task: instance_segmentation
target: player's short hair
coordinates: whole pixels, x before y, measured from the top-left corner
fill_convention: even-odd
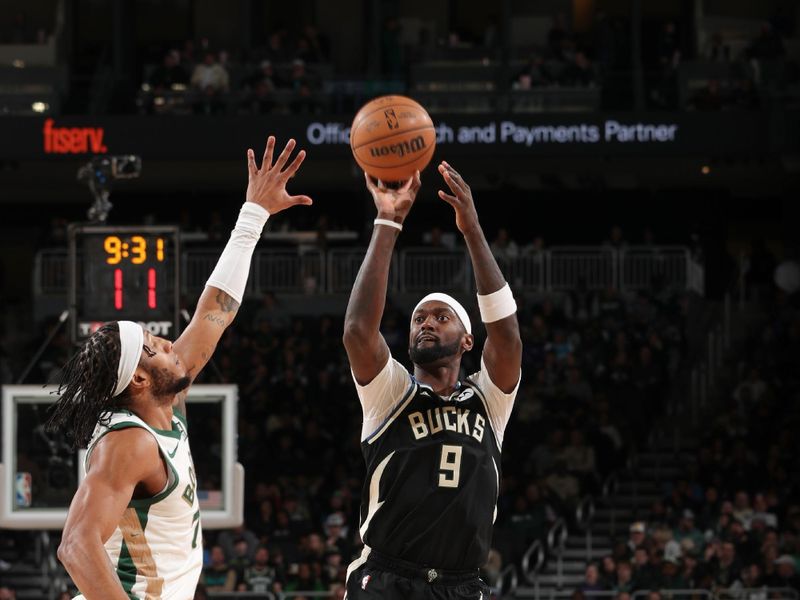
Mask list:
[[[72,356],[62,370],[60,382],[57,391],[59,398],[51,407],[47,427],[51,431],[64,429],[75,447],[86,447],[90,441],[97,423],[108,423],[113,409],[125,405],[129,399],[126,390],[114,398],[113,394],[118,378],[117,366],[120,359],[121,347],[119,327],[115,321],[102,326],[88,338],[79,351]]]

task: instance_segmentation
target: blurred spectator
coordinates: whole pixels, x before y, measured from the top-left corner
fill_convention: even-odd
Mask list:
[[[626,248],[628,244],[624,237],[622,227],[615,224],[610,229],[608,238],[604,240],[603,245],[616,250],[620,250]]]
[[[285,39],[286,33],[281,29],[270,34],[267,41],[267,46],[264,52],[264,59],[268,60],[273,64],[282,64],[287,62],[292,58],[289,51],[285,45]]]
[[[308,24],[304,27],[303,32],[298,42],[298,46],[297,57],[302,59],[308,63],[316,63],[327,62],[330,57],[330,43],[327,37],[323,34],[313,25]]]
[[[187,72],[180,63],[180,55],[177,49],[170,49],[164,56],[162,64],[155,68],[149,77],[148,83],[155,92],[173,89],[174,85],[187,85],[189,82],[189,76]]]
[[[679,559],[675,557],[666,558],[662,563],[660,576],[656,587],[663,589],[687,589],[688,585],[681,572],[681,563]]]
[[[344,516],[340,512],[336,512],[329,515],[325,521],[324,528],[326,537],[325,542],[325,546],[327,550],[334,550],[343,556],[351,556],[351,547],[348,541],[347,536],[348,530],[345,526],[346,524]]]
[[[201,95],[195,105],[195,111],[206,113],[220,112],[225,106],[221,95],[229,91],[229,76],[224,67],[220,65],[214,52],[206,51],[203,62],[195,66],[191,79],[191,84]]]
[[[783,554],[777,558],[774,562],[776,566],[776,572],[768,579],[767,584],[772,587],[788,588],[796,590],[800,590],[800,577],[798,579],[796,562],[794,557],[788,554]]]
[[[548,489],[555,494],[559,504],[560,512],[567,515],[572,516],[579,500],[580,488],[579,480],[575,476],[568,472],[566,464],[563,459],[556,459],[554,471],[545,478],[545,483]]]
[[[550,55],[561,61],[565,61],[567,52],[571,45],[571,39],[566,27],[566,17],[564,13],[558,13],[554,15],[552,24],[547,35],[547,45]]]
[[[259,545],[259,541],[256,535],[243,524],[233,529],[221,531],[217,539],[218,544],[223,550],[226,561],[230,562],[237,556],[245,556],[248,560],[252,560]],[[242,549],[236,547],[244,542],[244,549],[242,553],[238,551]]]
[[[579,478],[582,492],[593,490],[597,487],[597,478],[595,458],[595,453],[593,448],[585,443],[583,434],[579,429],[574,429],[570,434],[570,443],[565,447],[560,456],[569,472]]]
[[[705,540],[702,532],[695,527],[695,517],[694,513],[691,509],[687,508],[682,511],[678,525],[673,532],[673,537],[679,544],[686,538],[690,539],[692,543],[692,547],[702,551],[705,544]]]
[[[646,539],[646,528],[645,523],[641,521],[633,522],[629,527],[629,537],[627,543],[627,557],[632,558],[637,548],[642,547]]]
[[[229,567],[226,561],[222,547],[217,545],[211,548],[211,563],[202,569],[201,582],[209,592],[230,592],[234,591],[237,577],[235,570]]]
[[[309,591],[320,592],[325,591],[324,586],[317,575],[313,573],[311,566],[308,562],[301,562],[297,567],[296,572],[290,574],[287,582],[283,588],[285,592],[304,591]]]
[[[650,555],[647,548],[640,546],[634,551],[633,561],[634,575],[633,573],[634,588],[638,590],[648,590],[655,589],[659,586],[660,572],[651,562]]]
[[[598,566],[594,563],[590,563],[586,566],[584,580],[578,587],[577,590],[583,593],[600,592],[605,591],[605,588],[600,578]]]
[[[785,54],[785,48],[780,35],[767,20],[762,23],[758,36],[753,40],[748,49],[748,54],[750,58],[758,60],[772,60],[781,57]]]
[[[719,79],[710,79],[707,83],[705,87],[694,94],[690,101],[689,108],[701,111],[713,111],[720,110],[723,106],[724,102],[724,98],[721,91]]]
[[[316,84],[313,78],[308,75],[305,62],[301,59],[297,58],[292,61],[291,70],[288,84],[292,92],[292,98],[290,101],[290,107],[293,113],[306,113],[313,112],[317,109],[317,105],[315,96],[316,90]]]
[[[241,591],[245,591],[263,593],[274,591],[274,585],[278,580],[278,575],[276,569],[269,562],[270,557],[268,548],[265,546],[260,546],[256,552],[253,564],[244,569],[240,582]]]
[[[501,266],[506,261],[515,258],[520,254],[516,242],[511,238],[507,229],[502,227],[498,229],[496,236],[490,245],[491,250],[493,255]]]
[[[247,90],[252,90],[260,83],[266,83],[267,87],[272,91],[278,87],[278,79],[273,64],[270,60],[264,59],[260,63],[257,69],[242,80],[242,87]]]
[[[553,83],[554,79],[543,58],[541,55],[535,53],[531,55],[523,69],[517,74],[512,84],[512,88],[516,90],[529,90],[533,88],[544,86]]]
[[[236,572],[236,576],[237,582],[241,582],[244,576],[244,572],[253,562],[249,554],[248,547],[248,543],[245,538],[240,536],[234,540],[233,555],[228,561],[228,565]]]
[[[632,567],[630,563],[626,561],[622,561],[617,564],[617,572],[616,579],[612,587],[612,591],[619,593],[617,594],[624,593],[630,594],[634,591],[633,572]]]
[[[561,73],[560,80],[561,84],[569,86],[578,86],[585,87],[594,84],[596,78],[593,66],[592,65],[584,52],[579,51],[574,53],[572,59]]]
[[[717,31],[712,34],[707,41],[706,46],[702,54],[705,59],[716,62],[729,62],[731,58],[730,53],[730,46],[724,43],[723,37],[721,33]]]
[[[731,586],[739,578],[741,571],[741,565],[736,555],[736,550],[733,542],[716,542],[709,545],[706,549],[705,556],[706,560],[709,564],[710,575],[714,584],[720,587],[726,588]]]

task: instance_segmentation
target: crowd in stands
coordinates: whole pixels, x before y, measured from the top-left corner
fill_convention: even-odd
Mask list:
[[[161,64],[147,70],[139,96],[138,103],[141,112],[151,113],[240,114],[259,114],[276,112],[305,113],[319,112],[323,106],[318,94],[322,88],[324,69],[330,59],[330,48],[327,38],[313,26],[307,25],[300,34],[292,38],[283,30],[272,33],[264,47],[253,49],[234,58],[228,50],[214,48],[206,37],[197,44],[188,39],[181,49],[171,48],[164,53]]]
[[[328,96],[332,87],[324,85],[335,80],[329,41],[317,28],[309,25],[291,37],[284,29],[270,34],[263,48],[239,52],[236,56],[225,50],[214,49],[209,40],[187,41],[182,48],[167,49],[160,66],[147,68],[138,102],[141,112],[179,112],[245,114],[323,112],[336,103]],[[688,40],[693,37],[684,23],[665,19],[653,34],[654,40],[644,45],[641,59],[645,73],[648,108],[709,111],[732,108],[755,109],[762,105],[760,89],[798,80],[797,60],[788,60],[782,39],[783,29],[765,21],[758,35],[743,49],[734,51],[722,32],[707,33],[703,46],[697,48]],[[522,91],[546,88],[597,88],[607,85],[610,77],[612,104],[615,86],[623,85],[617,79],[631,68],[629,25],[599,10],[589,31],[574,32],[563,12],[556,15],[544,39],[530,39],[511,49],[510,80],[498,84],[497,91]],[[382,78],[414,91],[410,68],[416,63],[434,59],[458,62],[460,55],[474,61],[476,54],[463,52],[465,48],[483,51],[485,61],[499,61],[497,20],[490,20],[480,40],[455,30],[433,41],[427,29],[420,30],[418,44],[411,45],[402,33],[402,20],[392,17],[385,20],[381,33],[379,64]],[[689,62],[702,69],[688,78],[680,72]],[[723,72],[716,68],[703,76],[702,65],[726,66]]]
[[[797,468],[795,432],[800,424],[800,310],[796,289],[790,294],[774,288],[765,304],[769,306],[768,319],[748,340],[742,361],[734,366],[735,375],[722,393],[722,406],[715,409],[694,456],[685,466],[685,474],[665,486],[663,497],[653,504],[643,520],[630,525],[629,539],[616,544],[612,554],[587,567],[585,581],[576,591],[576,597],[587,596],[593,591],[614,591],[621,600],[636,590],[707,589],[737,597],[741,589],[763,587],[800,589],[800,476]]]

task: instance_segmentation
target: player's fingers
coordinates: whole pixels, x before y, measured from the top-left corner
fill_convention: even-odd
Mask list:
[[[463,189],[444,167],[440,167],[440,171],[445,181],[450,189],[456,196],[460,196],[465,193]]]
[[[421,179],[420,172],[421,171],[417,170],[414,175],[412,179],[412,183],[411,187],[414,192],[416,193],[421,187]]]
[[[463,188],[466,189],[468,186],[461,175],[448,163],[446,161],[442,161],[442,163],[450,174],[453,179]]]
[[[305,195],[297,195],[295,196],[290,196],[290,199],[294,205],[309,205],[313,204],[313,200],[309,196]]]
[[[280,172],[288,160],[296,144],[295,139],[290,139],[276,161],[274,167],[276,169]]]
[[[306,156],[305,150],[301,150],[294,159],[289,165],[282,173],[285,177],[287,179],[291,177],[296,173],[300,166],[303,162]]]
[[[247,163],[249,176],[253,177],[257,174],[258,170],[256,164],[254,155],[254,151],[251,149],[247,149]]]
[[[441,190],[439,190],[438,193],[439,197],[451,205],[455,207],[457,205],[458,199],[454,196],[448,194]]]
[[[413,178],[409,178],[397,191],[398,192],[406,192],[410,190],[413,182]]]
[[[269,136],[266,145],[261,168],[269,170],[271,167],[275,142],[276,141],[274,136]]]

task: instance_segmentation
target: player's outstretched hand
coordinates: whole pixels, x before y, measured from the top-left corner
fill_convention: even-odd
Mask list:
[[[420,172],[416,171],[413,177],[409,179],[398,189],[387,188],[379,181],[375,182],[367,173],[364,174],[367,187],[373,198],[380,217],[402,222],[404,221],[414,202],[421,186]]]
[[[437,168],[452,193],[451,195],[439,189],[438,193],[439,197],[448,203],[454,208],[456,216],[456,224],[459,230],[463,235],[471,229],[479,225],[478,218],[470,188],[457,171],[450,164],[443,160]]]
[[[246,195],[246,200],[260,205],[272,215],[292,206],[297,205],[312,205],[312,199],[305,195],[289,195],[286,189],[286,185],[290,178],[294,176],[305,158],[306,154],[304,150],[300,150],[292,161],[286,166],[297,142],[291,138],[273,165],[273,154],[276,140],[274,136],[269,135],[260,170],[256,165],[255,156],[253,149],[248,149],[247,153],[248,169],[248,185]]]

